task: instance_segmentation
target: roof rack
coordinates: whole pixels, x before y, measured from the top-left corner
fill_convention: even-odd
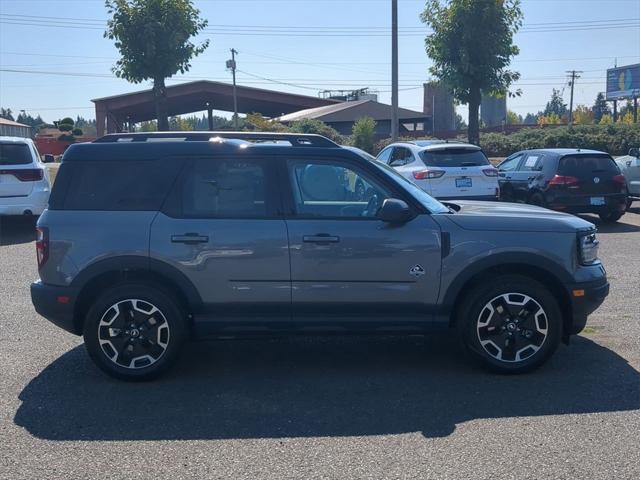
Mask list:
[[[251,142],[268,142],[287,141],[293,146],[300,146],[334,148],[340,146],[335,143],[324,136],[312,134],[257,132],[240,132],[220,131],[176,132],[155,132],[121,133],[108,134],[95,140],[94,143],[136,142],[160,141],[164,140],[169,141],[173,140],[178,141],[215,141],[219,139],[224,139],[243,140]]]

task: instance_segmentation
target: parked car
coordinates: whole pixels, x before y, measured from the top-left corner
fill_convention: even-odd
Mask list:
[[[112,134],[90,143],[72,145],[64,155],[48,208],[37,222],[37,252],[40,280],[31,285],[32,300],[37,312],[65,330],[83,336],[91,359],[108,374],[124,379],[152,379],[173,364],[185,340],[192,337],[299,333],[314,334],[337,333],[422,334],[451,327],[458,331],[470,354],[495,371],[515,373],[533,370],[550,357],[560,342],[583,330],[588,316],[608,295],[609,284],[599,259],[595,226],[583,219],[533,206],[461,200],[442,204],[386,165],[372,162],[317,135],[217,132]],[[372,186],[373,193],[368,201],[357,200],[342,179],[352,175]]]
[[[640,201],[640,148],[631,148],[627,156],[619,157],[616,161],[621,172],[625,176],[628,194],[627,204],[627,208],[631,206],[632,201]]]
[[[597,213],[604,222],[616,222],[625,213],[627,193],[625,179],[612,157],[606,153],[592,150],[576,149],[540,149],[516,152],[498,165],[501,197],[505,201],[525,202],[530,204],[570,213]]]
[[[391,144],[380,152],[376,159],[397,170],[401,175],[410,180],[432,196],[440,200],[455,199],[495,200],[499,198],[498,172],[490,163],[480,147],[474,145],[461,143],[450,143],[439,140],[424,140],[426,141],[403,142]]]
[[[0,136],[0,215],[40,215],[46,207],[50,192],[50,184],[48,172],[40,157],[33,141],[27,138]]]

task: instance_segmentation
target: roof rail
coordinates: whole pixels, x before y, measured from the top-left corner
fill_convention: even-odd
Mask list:
[[[214,141],[217,139],[226,139],[243,140],[251,142],[264,142],[287,141],[293,146],[302,146],[332,148],[340,146],[324,136],[314,134],[284,133],[260,132],[241,132],[219,131],[200,131],[196,132],[192,131],[185,132],[179,131],[171,132],[155,132],[121,133],[108,134],[95,140],[94,143],[138,142],[157,141],[174,139],[177,141]]]

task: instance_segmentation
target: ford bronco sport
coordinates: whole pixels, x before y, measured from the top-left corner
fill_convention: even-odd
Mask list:
[[[66,151],[47,209],[38,221],[36,245],[40,279],[31,286],[32,301],[40,314],[62,328],[83,337],[90,356],[107,374],[124,379],[147,379],[160,375],[174,362],[188,337],[297,333],[311,334],[338,333],[424,334],[443,327],[455,327],[471,354],[493,370],[516,373],[532,370],[550,357],[560,342],[583,330],[588,315],[600,305],[610,289],[599,257],[595,226],[580,218],[528,205],[472,201],[439,202],[389,167],[366,159],[316,135],[215,132],[175,132],[148,134],[112,134],[90,143],[73,145]],[[370,193],[363,199],[353,188],[362,181]]]

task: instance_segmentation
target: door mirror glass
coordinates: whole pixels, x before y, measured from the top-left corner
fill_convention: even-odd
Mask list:
[[[45,154],[43,157],[43,163],[53,163],[55,162],[55,158],[54,155],[50,154]]]
[[[380,220],[388,223],[397,224],[405,223],[411,219],[412,213],[407,203],[402,200],[393,198],[389,198],[384,200],[382,205],[378,211],[377,216]]]
[[[640,148],[634,147],[636,148],[631,148],[629,151],[629,156],[636,157],[636,158],[640,157]]]

